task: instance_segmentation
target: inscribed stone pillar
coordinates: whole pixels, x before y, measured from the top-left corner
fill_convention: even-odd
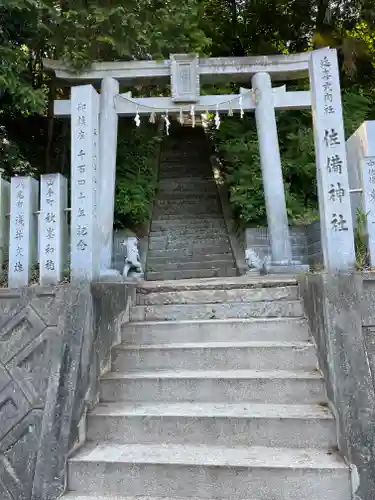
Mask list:
[[[6,181],[2,178],[0,173],[0,276],[2,275],[2,271],[5,259],[9,245],[9,220],[8,216],[10,209],[10,183]]]
[[[312,103],[317,171],[317,176],[322,243],[325,268],[330,271],[352,269],[355,265],[355,258],[354,239],[348,177],[345,139],[344,132],[339,74],[336,49],[323,49],[312,52],[310,62],[310,79],[312,91]]]
[[[11,183],[10,233],[9,260],[9,269],[8,282],[10,288],[16,288],[26,286],[30,283],[31,269],[37,262],[37,218],[36,213],[38,209],[39,187],[39,183],[31,177],[12,177]]]
[[[363,187],[363,207],[366,214],[367,231],[368,237],[368,247],[371,267],[375,267],[375,156],[371,157],[364,157],[361,162],[361,166]]]
[[[97,200],[98,156],[99,96],[91,85],[72,87],[71,104],[71,275],[72,281],[91,281],[99,276],[99,249],[97,215]]]
[[[39,251],[40,273],[40,282],[42,285],[51,284],[57,284],[62,280],[64,268],[67,260],[67,242],[66,238],[67,234],[66,212],[67,204],[67,179],[60,174],[41,175],[41,196],[39,226]]]
[[[252,86],[255,93],[256,105],[255,113],[257,128],[260,157],[267,214],[268,227],[272,254],[272,263],[278,265],[287,265],[292,261],[292,257],[285,197],[277,130],[274,104],[274,100],[271,79],[268,73],[256,73],[252,79]]]
[[[117,146],[118,122],[118,116],[116,112],[114,98],[119,92],[119,82],[110,77],[105,77],[102,82],[100,101],[100,143],[99,147],[100,189],[99,229],[100,233],[100,268],[102,272],[111,268],[112,257],[115,189]]]

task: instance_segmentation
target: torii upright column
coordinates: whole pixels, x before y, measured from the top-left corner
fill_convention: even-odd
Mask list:
[[[255,113],[264,190],[267,214],[268,226],[272,255],[272,270],[282,271],[283,267],[291,264],[292,256],[290,240],[285,196],[277,130],[273,90],[270,75],[264,72],[253,75],[252,86],[255,93],[256,105]]]
[[[116,166],[117,148],[118,122],[118,116],[115,107],[114,98],[119,92],[119,85],[118,81],[110,77],[104,77],[101,88],[100,103],[100,113],[99,156],[100,175],[99,196],[100,201],[98,211],[100,239],[100,266],[101,274],[116,274],[111,271],[113,243],[113,232],[115,193]]]

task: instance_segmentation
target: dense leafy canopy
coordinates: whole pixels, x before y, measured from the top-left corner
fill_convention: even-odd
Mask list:
[[[183,0],[39,0],[0,0],[0,167],[8,175],[18,172],[32,172],[36,174],[54,171],[69,173],[69,123],[53,118],[52,102],[58,95],[63,96],[68,90],[43,70],[43,57],[64,59],[77,72],[97,60],[124,60],[168,57],[170,52],[195,52],[209,56],[234,56],[299,52],[326,45],[338,47],[342,77],[346,130],[348,135],[365,119],[371,119],[375,108],[375,11],[372,0]],[[243,223],[263,223],[265,215],[256,134],[253,117],[249,116],[243,121],[232,118],[223,120],[223,126],[215,138],[219,153],[225,161],[227,178],[234,207]],[[314,217],[316,204],[314,155],[310,112],[279,112],[278,125],[290,219],[301,221]],[[148,129],[137,137],[133,130],[128,130],[119,145],[119,170],[116,215],[124,223],[141,223],[146,217],[154,183],[154,174],[147,156],[155,153],[155,134]],[[232,85],[228,82],[227,88],[205,89],[211,92],[224,92]]]

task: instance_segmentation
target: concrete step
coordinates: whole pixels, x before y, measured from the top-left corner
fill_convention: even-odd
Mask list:
[[[301,342],[232,342],[190,343],[150,345],[128,345],[122,344],[114,348],[112,352],[112,372],[155,370],[234,370],[238,369],[243,370],[249,369],[256,370],[314,370],[317,365],[315,349],[313,343]]]
[[[198,205],[210,205],[219,206],[219,198],[215,195],[207,195],[209,194],[196,195],[195,198],[193,193],[189,197],[189,195],[169,196],[157,197],[155,201],[155,205],[163,207],[166,206],[171,206],[173,207],[177,205],[195,206]]]
[[[275,301],[270,302],[264,301],[245,303],[236,302],[227,304],[188,304],[144,306],[140,305],[133,307],[131,311],[131,321],[152,321],[156,320],[167,321],[209,319],[241,318],[264,317],[303,317],[303,309],[300,301]]]
[[[192,185],[189,190],[179,191],[166,188],[158,189],[156,196],[156,200],[161,200],[178,199],[182,200],[186,199],[189,200],[195,196],[200,200],[204,200],[207,196],[209,199],[213,199],[217,197],[217,187],[207,187],[204,191],[199,185],[196,189]]]
[[[177,265],[177,270],[180,263],[182,265],[181,269],[183,269],[185,264],[193,263],[196,262],[200,264],[207,263],[207,266],[203,265],[203,268],[208,268],[212,267],[211,263],[223,261],[225,266],[235,261],[231,252],[223,253],[215,253],[207,255],[203,254],[194,254],[185,253],[185,255],[177,254],[177,253],[173,256],[164,256],[165,252],[159,252],[156,256],[154,250],[148,253],[147,265],[153,268],[156,266],[160,266]],[[187,266],[188,269],[192,267],[191,266]],[[196,267],[198,270],[201,266]]]
[[[123,373],[111,372],[104,375],[100,382],[100,392],[101,402],[117,402],[121,401],[142,402],[177,402],[182,401],[231,403],[235,402],[242,403],[246,402],[276,404],[319,404],[326,401],[324,382],[319,372],[290,371],[230,370],[157,371],[152,371]]]
[[[226,290],[213,290],[209,289],[203,290],[180,290],[151,292],[146,288],[137,288],[137,304],[142,305],[157,305],[180,304],[212,304],[236,302],[252,302],[282,300],[298,300],[298,286],[287,286],[289,287],[257,288],[238,288]]]
[[[172,270],[166,270],[158,272],[150,271],[152,272],[147,271],[146,279],[150,281],[169,280],[193,279],[200,278],[206,278],[234,276],[238,274],[236,269],[233,264],[226,267],[210,267],[206,269],[202,268],[196,269]]]
[[[203,163],[196,158],[190,158],[192,159],[169,161],[161,161],[159,165],[160,165],[160,172],[167,172],[165,173],[174,172],[184,172],[186,175],[203,173],[209,175],[213,177],[212,173],[212,169],[205,163]]]
[[[150,283],[144,281],[138,284],[136,288],[138,292],[143,294],[159,292],[185,291],[218,290],[252,289],[286,287],[297,286],[297,278],[293,275],[270,275],[258,276],[241,276],[226,278],[202,279],[193,280],[165,281]]]
[[[167,172],[163,170],[159,171],[159,180],[179,180],[183,178],[187,179],[194,183],[198,180],[202,180],[211,181],[213,178],[212,173],[207,173],[203,171],[201,172],[198,170],[194,171],[190,170],[183,170],[167,171]]]
[[[337,444],[335,422],[331,412],[325,406],[313,405],[273,405],[241,403],[232,404],[196,403],[146,403],[142,404],[120,403],[98,404],[88,415],[87,440],[92,441],[108,441],[126,444],[157,444],[161,442],[170,444],[234,446],[261,446],[299,448],[334,448]]]
[[[175,262],[165,262],[162,264],[154,263],[158,261],[156,259],[148,260],[147,264],[147,268],[148,272],[158,272],[163,274],[163,271],[188,270],[213,269],[230,267],[233,268],[234,264],[233,256],[229,255],[225,255],[219,260],[206,260],[199,262],[200,261]],[[229,257],[226,260],[225,257]],[[217,257],[220,259],[220,256]]]
[[[156,231],[152,230],[149,235],[149,239],[158,238],[167,238],[171,240],[183,238],[192,240],[192,238],[200,240],[203,239],[211,239],[223,237],[227,238],[228,236],[227,230],[223,222],[223,225],[216,228],[194,228],[186,227],[167,229],[167,228],[160,230]]]
[[[158,237],[160,238],[153,237],[149,238],[149,250],[168,250],[192,248],[204,248],[217,246],[220,249],[226,249],[230,247],[229,240],[227,236],[223,237],[218,237],[210,239],[206,238],[189,238],[182,236],[178,238]]]
[[[190,248],[171,249],[165,250],[156,250],[150,249],[148,254],[148,258],[153,258],[162,257],[166,259],[175,259],[179,260],[183,257],[190,257],[190,260],[197,259],[195,260],[200,260],[199,256],[204,255],[208,256],[221,254],[222,255],[228,254],[232,255],[232,253],[229,245],[219,245],[200,247],[195,247],[193,241]]]
[[[338,500],[350,500],[351,494],[349,468],[338,456],[324,450],[292,449],[260,447],[243,447],[231,448],[215,446],[202,446],[133,444],[127,445],[104,442],[99,444],[91,443],[80,450],[68,462],[69,489],[86,494],[106,494],[172,496],[196,497],[210,499],[220,497],[225,497],[237,500],[248,498],[260,500]]]
[[[190,199],[196,196],[200,198],[211,197],[217,197],[218,193],[217,188],[215,182],[204,181],[196,182],[195,185],[191,185],[191,183],[185,186],[178,186],[176,182],[172,181],[168,181],[164,180],[159,183],[158,188],[156,194],[157,199]]]
[[[176,219],[168,220],[160,220],[153,219],[151,226],[151,231],[181,231],[185,230],[194,231],[205,231],[203,230],[212,231],[222,230],[226,231],[225,223],[223,218],[217,218],[212,219],[200,219],[195,218],[188,220],[180,220]]]
[[[155,219],[170,216],[176,217],[179,216],[185,216],[189,215],[193,217],[202,215],[210,217],[214,215],[223,217],[222,216],[220,208],[216,205],[212,205],[208,204],[193,205],[189,206],[178,206],[160,207],[156,206],[154,207],[153,216]]]
[[[161,214],[153,215],[153,222],[157,224],[161,222],[162,223],[169,220],[171,228],[177,225],[182,225],[189,226],[191,223],[203,221],[214,222],[218,221],[224,224],[224,219],[221,212],[209,213],[205,212],[197,213],[186,213],[170,215],[172,214],[165,215]]]
[[[164,180],[159,182],[158,187],[159,191],[164,189],[170,191],[193,192],[193,189],[197,190],[201,189],[203,192],[207,189],[212,189],[213,191],[217,190],[216,185],[214,178],[210,182],[204,181],[197,181],[193,184],[184,182],[179,180],[173,181]]]
[[[235,319],[213,320],[151,322],[125,323],[122,328],[122,341],[128,344],[135,344],[152,345],[165,343],[206,342],[216,342],[269,341],[280,342],[307,341],[310,337],[307,323],[304,319],[284,318],[261,318],[257,319]]]

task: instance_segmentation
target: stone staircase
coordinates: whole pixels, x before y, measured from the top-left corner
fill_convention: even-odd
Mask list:
[[[220,276],[235,276],[237,272],[226,228],[209,158],[208,144],[202,128],[177,127],[171,136],[165,138],[161,153],[159,175],[159,185],[153,213],[146,270],[146,280],[154,280],[198,278],[206,278]]]
[[[101,381],[100,402],[87,417],[87,443],[68,461],[68,500],[132,500],[138,497],[149,500],[183,499],[280,500],[349,500],[351,496],[349,468],[337,453],[335,421],[328,408],[323,378],[318,370],[314,346],[310,340],[295,280],[291,278],[238,278],[145,282],[138,286],[136,302],[131,311],[131,323],[124,325],[122,343],[112,352],[112,371],[104,375]]]

